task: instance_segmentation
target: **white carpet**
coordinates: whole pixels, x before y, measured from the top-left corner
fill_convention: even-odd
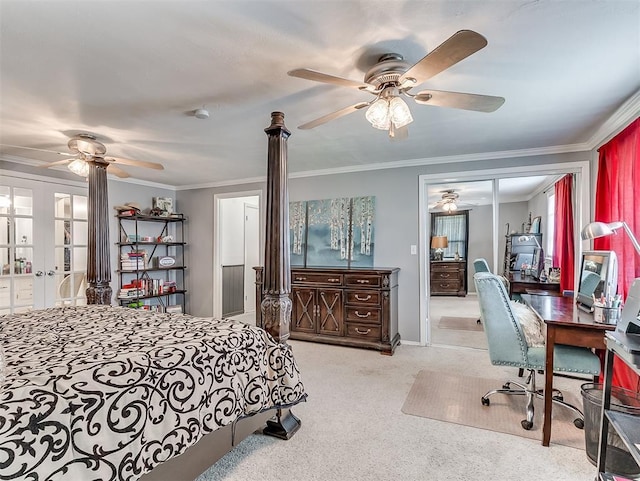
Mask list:
[[[291,341],[309,396],[308,402],[294,408],[294,413],[302,419],[302,428],[290,441],[284,441],[253,434],[200,477],[197,481],[362,480],[442,481],[459,480],[540,481],[582,481],[595,479],[595,469],[583,451],[553,443],[546,449],[539,441],[403,414],[401,409],[419,371],[425,369],[503,380],[514,376],[514,369],[490,366],[487,351],[409,346],[400,346],[393,357],[383,356],[374,351]],[[558,379],[557,386],[579,392],[580,381]]]

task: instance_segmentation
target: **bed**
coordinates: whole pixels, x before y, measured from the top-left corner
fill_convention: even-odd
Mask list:
[[[98,160],[90,163],[89,188],[89,238],[87,306],[59,307],[0,317],[3,380],[0,395],[0,478],[40,480],[74,479],[125,480],[192,480],[255,429],[266,424],[265,433],[289,440],[301,425],[289,408],[307,398],[291,348],[286,344],[291,312],[288,254],[288,213],[286,141],[289,135],[282,113],[274,112],[268,129],[267,214],[263,327],[253,327],[242,323],[178,314],[161,314],[111,306],[106,166]]]

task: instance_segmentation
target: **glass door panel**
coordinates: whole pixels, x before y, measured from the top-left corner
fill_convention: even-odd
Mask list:
[[[30,309],[64,305],[87,304],[84,298],[87,242],[87,200],[85,188],[7,177],[0,186],[0,294],[0,314],[23,312]]]

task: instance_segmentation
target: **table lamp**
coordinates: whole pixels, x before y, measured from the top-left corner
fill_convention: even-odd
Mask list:
[[[431,243],[431,248],[435,250],[434,260],[443,260],[443,249],[448,247],[448,240],[446,236],[433,236]]]
[[[523,235],[519,237],[518,238],[518,242],[527,242],[533,239],[535,242],[537,247],[540,248],[541,248],[541,246],[536,236],[534,235]]]
[[[610,223],[598,222],[591,222],[584,227],[581,233],[581,237],[583,240],[587,240],[606,236],[614,234],[616,230],[622,227],[627,234],[639,255],[640,255],[640,245],[627,224],[623,220]]]

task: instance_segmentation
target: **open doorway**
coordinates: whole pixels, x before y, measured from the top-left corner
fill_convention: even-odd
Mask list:
[[[521,167],[459,173],[455,178],[450,174],[425,175],[420,177],[420,289],[421,293],[420,310],[421,325],[420,338],[423,345],[439,344],[481,347],[451,340],[438,339],[435,328],[444,312],[451,317],[457,308],[463,309],[458,317],[475,318],[474,309],[478,306],[473,283],[473,260],[478,257],[486,258],[492,272],[502,274],[505,249],[505,236],[513,230],[517,232],[528,222],[529,213],[543,196],[543,191],[558,177],[567,173],[576,173],[576,201],[574,221],[574,232],[579,232],[579,226],[589,220],[589,162],[576,162],[569,164],[550,164],[537,167],[534,173],[530,167]],[[432,236],[431,211],[442,198],[442,192],[450,190],[459,191],[484,184],[478,181],[488,182],[492,189],[485,193],[486,201],[480,201],[469,195],[464,199],[473,215],[480,214],[476,223],[470,215],[469,226],[469,245],[467,269],[467,291],[465,296],[432,296],[431,243]],[[515,184],[535,176],[543,176],[549,179],[523,200],[518,200],[514,191],[508,185]],[[581,243],[577,239],[575,257],[580,257]],[[546,214],[546,204],[538,206]],[[485,333],[481,332],[482,336],[474,335],[481,340]],[[462,204],[462,196],[457,198]],[[451,332],[445,332],[451,337]]]
[[[255,325],[255,288],[253,267],[260,265],[260,207],[261,191],[215,195],[215,206],[214,280],[213,311],[215,317],[231,317]]]

